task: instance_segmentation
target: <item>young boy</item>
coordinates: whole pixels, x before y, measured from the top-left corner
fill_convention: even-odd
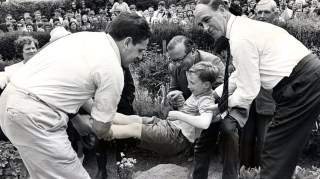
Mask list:
[[[169,155],[178,153],[184,150],[190,142],[193,143],[200,135],[202,129],[208,128],[212,120],[217,114],[212,111],[205,110],[206,107],[210,105],[214,105],[214,99],[212,96],[212,85],[216,79],[218,71],[211,62],[199,62],[190,68],[190,69],[187,73],[188,87],[193,94],[187,99],[182,107],[177,111],[170,111],[166,120],[160,119],[154,116],[150,118],[137,116],[136,115],[128,116],[117,113],[112,125],[111,130],[113,133],[111,138],[121,139],[124,138],[135,137],[141,140],[139,147],[154,151],[160,153]],[[213,122],[219,122],[215,117]]]

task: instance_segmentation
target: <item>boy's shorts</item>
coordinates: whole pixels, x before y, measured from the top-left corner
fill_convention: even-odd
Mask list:
[[[163,154],[167,155],[171,155],[176,154],[186,149],[187,147],[190,143],[187,138],[183,135],[180,129],[175,126],[167,120],[163,120],[154,116],[153,115],[152,120],[149,124],[142,124],[141,139],[140,144],[137,146],[143,148]]]

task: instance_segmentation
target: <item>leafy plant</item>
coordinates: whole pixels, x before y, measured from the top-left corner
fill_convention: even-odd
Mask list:
[[[134,164],[138,163],[137,162],[136,159],[130,158],[126,158],[124,153],[122,151],[121,154],[120,154],[122,158],[123,159],[119,162],[117,162],[118,168],[119,166],[118,174],[119,178],[124,179],[131,179],[133,174]]]
[[[16,149],[10,142],[6,142],[0,141],[0,178],[27,178],[27,171],[17,150]]]

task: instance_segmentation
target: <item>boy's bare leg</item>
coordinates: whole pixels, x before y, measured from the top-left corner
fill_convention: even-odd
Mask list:
[[[134,137],[140,139],[141,139],[141,136],[142,124],[136,123],[131,123],[133,124],[123,125],[115,125],[115,124],[111,126],[111,129],[113,133],[113,138],[116,139],[121,139]]]
[[[137,115],[124,115],[120,113],[116,113],[115,117],[113,121],[114,124],[119,125],[125,125],[129,124],[136,123],[142,124],[142,117],[141,117]]]

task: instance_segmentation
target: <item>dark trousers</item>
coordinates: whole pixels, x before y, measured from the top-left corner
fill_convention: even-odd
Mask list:
[[[252,168],[256,167],[257,168],[260,166],[261,162],[261,155],[263,148],[268,125],[271,122],[273,115],[262,115],[257,112],[255,100],[254,100],[251,106],[249,116],[247,121],[241,132],[240,147],[240,166],[244,166],[247,168],[251,167]]]
[[[228,114],[220,123],[216,123],[211,124],[207,130],[203,130],[200,137],[197,142],[194,152],[194,166],[193,179],[204,179],[208,178],[208,171],[210,163],[213,145],[218,141],[220,150],[220,153],[223,165],[223,172],[222,179],[238,179],[239,143],[239,138],[238,131],[239,125],[237,121],[232,117]],[[216,138],[219,136],[219,139]]]
[[[273,94],[276,104],[276,109],[275,116],[272,122],[269,126],[265,142],[265,146],[262,154],[261,171],[261,179],[291,179],[293,173],[296,165],[306,143],[309,138],[320,112],[320,60],[315,56],[309,55],[301,60],[293,70],[290,76],[283,79],[279,82],[273,90]]]
[[[217,143],[220,124],[220,122],[216,123],[212,123],[209,127],[208,129],[202,131],[201,135],[197,141],[195,146],[194,149],[194,161],[193,166],[194,164],[193,178],[196,179],[204,179],[208,178],[208,172],[211,160],[213,149],[216,143]]]

